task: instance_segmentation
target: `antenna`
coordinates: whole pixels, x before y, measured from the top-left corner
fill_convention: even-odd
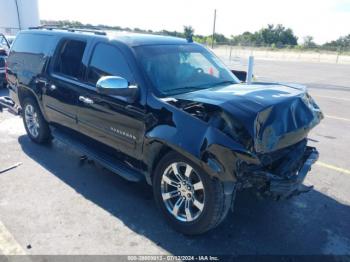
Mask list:
[[[216,8],[214,11],[214,22],[213,27],[212,42],[212,50],[214,48],[214,44],[215,34],[216,20]]]

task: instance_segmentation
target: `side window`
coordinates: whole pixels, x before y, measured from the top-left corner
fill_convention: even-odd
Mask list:
[[[101,43],[96,46],[92,55],[88,71],[88,82],[95,85],[100,78],[104,76],[119,76],[127,79],[129,83],[133,83],[134,81],[129,67],[124,57],[120,51],[115,47],[108,44]]]
[[[13,70],[17,70],[21,69],[29,74],[33,74],[33,75],[41,73],[46,63],[48,56],[49,52],[53,46],[55,40],[53,36],[44,34],[32,33],[19,33],[14,42],[8,59],[7,61],[8,65],[9,71]],[[29,78],[27,74],[28,80]]]
[[[40,34],[22,33],[17,36],[13,44],[12,48],[12,52],[17,53],[27,54],[29,53],[37,55],[46,55],[49,49],[52,45],[52,41],[53,37],[49,35]]]
[[[70,78],[81,79],[83,75],[83,71],[84,67],[83,68],[82,60],[86,45],[86,43],[82,41],[76,40],[65,40],[60,44],[59,48],[54,65],[54,72],[63,75],[70,77]]]

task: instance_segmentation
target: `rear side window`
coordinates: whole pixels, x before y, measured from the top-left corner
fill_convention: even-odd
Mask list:
[[[88,71],[88,82],[95,85],[100,78],[104,76],[119,76],[125,78],[130,83],[134,83],[133,77],[130,69],[124,57],[120,51],[115,47],[108,44],[100,43],[96,45],[96,46],[92,55]]]
[[[83,41],[67,39],[68,40],[63,40],[59,46],[54,65],[54,72],[67,77],[77,79],[82,79],[84,68],[82,62],[82,60],[86,46],[86,43]]]
[[[19,34],[16,38],[11,50],[12,52],[21,53],[29,53],[39,55],[47,54],[48,50],[50,46],[50,41],[53,37],[49,35],[39,34],[34,34],[26,33],[24,34]]]
[[[51,35],[39,34],[22,33],[17,36],[12,47],[9,57],[8,61],[8,65],[11,69],[13,63],[17,64],[17,68],[21,68],[29,73],[36,74],[41,73],[47,59],[49,51],[53,45],[54,39]]]

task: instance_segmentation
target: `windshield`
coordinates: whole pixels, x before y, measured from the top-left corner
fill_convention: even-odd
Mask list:
[[[226,67],[217,57],[203,47],[193,44],[189,45],[165,45],[141,46],[135,48],[141,62],[143,69],[160,96],[165,96],[174,95],[191,91],[209,88],[217,85],[238,83],[240,81]]]

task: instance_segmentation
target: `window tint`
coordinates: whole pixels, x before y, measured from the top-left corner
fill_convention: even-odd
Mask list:
[[[56,60],[54,66],[54,72],[57,73],[62,74],[66,76],[78,79],[82,78],[84,68],[82,64],[82,60],[86,45],[86,43],[82,41],[74,40],[66,40],[61,43],[59,51],[57,54]]]
[[[95,84],[101,77],[106,76],[119,76],[127,79],[130,83],[134,83],[133,79],[132,74],[128,65],[125,59],[119,50],[115,47],[111,45],[101,43],[96,46],[91,59],[88,72],[88,82]]]
[[[55,39],[53,36],[42,34],[20,33],[16,38],[13,44],[8,60],[8,68],[13,70],[14,65],[18,65],[15,67],[25,71],[28,73],[38,74],[42,71],[47,60],[49,51],[50,51],[54,43]]]
[[[27,33],[23,34],[19,34],[16,38],[12,48],[12,52],[23,53],[28,53],[35,54],[46,55],[52,42],[53,38],[52,36],[39,34],[30,34]]]

